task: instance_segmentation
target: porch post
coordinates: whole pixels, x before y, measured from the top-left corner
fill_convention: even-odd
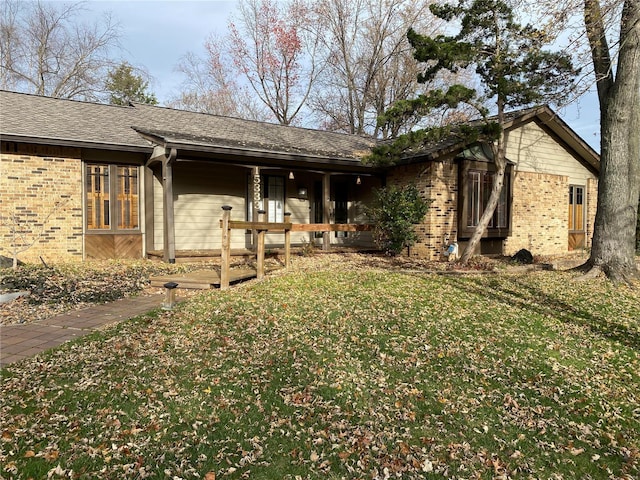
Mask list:
[[[162,161],[163,193],[163,218],[164,226],[163,230],[164,234],[164,260],[169,263],[175,263],[175,232],[174,211],[173,190],[172,167],[177,155],[176,149],[171,149],[168,155],[165,155]]]
[[[251,195],[252,203],[252,221],[257,223],[258,219],[258,213],[260,209],[261,191],[261,185],[260,168],[256,166],[252,168],[252,185],[253,191]],[[253,229],[252,232],[252,240],[254,251],[257,247],[258,234],[257,230]]]
[[[323,199],[322,197],[323,211],[323,224],[330,224],[330,174],[326,173],[328,174],[324,174],[322,181],[322,191]],[[330,247],[330,243],[331,239],[330,236],[331,232],[327,231],[323,231],[323,250],[328,251]]]
[[[232,207],[226,205],[222,207],[223,211],[221,227],[222,228],[221,255],[220,289],[223,290],[229,288],[230,278],[230,246],[231,242],[229,224]]]
[[[285,268],[288,268],[290,265],[290,245],[291,241],[290,239],[291,235],[291,231],[289,229],[285,229],[285,242],[284,240],[285,248]],[[291,223],[291,212],[284,212],[284,223]]]
[[[256,276],[259,281],[264,278],[265,247],[265,230],[260,229],[262,230],[258,230],[257,253],[257,262],[256,268],[257,272]],[[265,222],[265,210],[259,210],[258,222]]]

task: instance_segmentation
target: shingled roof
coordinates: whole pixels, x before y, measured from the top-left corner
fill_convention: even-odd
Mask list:
[[[149,137],[165,142],[175,142],[197,146],[258,150],[266,153],[284,153],[305,156],[359,161],[376,142],[372,139],[358,136],[199,113],[141,104],[118,106],[61,99],[4,91],[0,91],[0,133],[3,139],[15,141],[28,140],[32,142],[59,145],[69,145],[128,151],[152,151],[152,146]]]
[[[44,144],[151,153],[155,145],[204,152],[233,151],[237,154],[260,155],[265,157],[294,159],[345,164],[362,168],[361,160],[376,143],[375,139],[358,136],[179,110],[142,104],[118,106],[46,97],[0,90],[0,134],[5,141],[25,141]],[[541,106],[508,113],[506,129],[516,128],[534,120],[552,135],[580,161],[595,172],[599,171],[599,155],[547,106]],[[441,141],[414,149],[404,161],[408,163],[433,160],[462,149],[466,146],[460,138],[453,135]]]

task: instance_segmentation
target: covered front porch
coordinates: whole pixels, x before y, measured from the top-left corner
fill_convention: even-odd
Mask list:
[[[339,249],[372,250],[376,248],[370,229],[356,227],[368,223],[365,206],[373,200],[373,190],[385,183],[383,173],[363,164],[359,159],[341,159],[277,152],[265,152],[240,155],[229,150],[213,151],[200,145],[182,145],[172,148],[168,139],[149,136],[157,145],[144,168],[145,256],[171,263],[219,257],[222,243],[220,225],[222,205],[232,207],[232,220],[250,222],[263,212],[265,222],[285,222],[285,215],[295,227],[291,231],[290,245],[293,250],[312,249],[327,251]],[[231,255],[249,257],[256,252],[256,231],[247,228],[232,230],[230,241]],[[277,255],[284,247],[283,236],[269,231],[265,238],[265,247],[269,253]]]

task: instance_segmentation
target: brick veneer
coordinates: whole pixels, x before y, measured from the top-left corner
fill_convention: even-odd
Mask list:
[[[513,187],[513,196],[511,216],[512,224],[512,235],[503,241],[503,254],[512,255],[522,248],[529,250],[535,255],[554,255],[566,253],[568,249],[568,198],[569,184],[568,177],[550,174],[521,172],[515,173]]]
[[[3,142],[0,157],[0,247],[0,254],[12,258],[13,254],[13,243],[12,226],[16,226],[25,237],[27,245],[35,241],[34,245],[17,255],[20,260],[31,263],[40,262],[41,257],[47,263],[83,260],[82,245],[82,166],[79,149],[17,144]]]
[[[514,174],[511,217],[512,234],[502,242],[502,255],[512,255],[522,248],[528,249],[535,255],[556,255],[568,253],[568,177],[550,174],[521,172]],[[458,165],[449,160],[443,162],[434,162],[396,167],[389,174],[387,180],[389,185],[415,184],[424,198],[432,200],[430,208],[423,222],[415,227],[419,237],[415,246],[408,251],[409,255],[435,260],[443,259],[445,233],[452,240],[457,238],[458,178]],[[597,181],[589,180],[587,184],[587,245],[591,244],[597,196]]]
[[[415,245],[409,249],[409,255],[432,259],[441,259],[444,249],[444,238],[446,233],[453,240],[457,235],[458,176],[458,165],[450,161],[444,161],[398,167],[392,170],[387,177],[387,183],[391,185],[415,184],[423,197],[432,201],[432,202],[423,222],[415,227],[419,237]]]

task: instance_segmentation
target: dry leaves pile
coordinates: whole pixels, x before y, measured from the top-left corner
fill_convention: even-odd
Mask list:
[[[0,293],[18,291],[26,292],[26,295],[10,302],[0,303],[0,325],[22,324],[38,321],[70,310],[87,307],[93,304],[109,302],[121,298],[156,290],[149,289],[149,276],[186,271],[198,268],[208,268],[210,264],[171,265],[153,261],[95,261],[81,264],[67,264],[48,267],[39,265],[22,267],[15,271],[11,269],[0,269]]]
[[[423,273],[415,266],[405,272],[374,261],[369,256],[323,256],[295,259],[294,269],[225,291],[204,291],[176,310],[143,317],[4,370],[0,406],[2,475],[7,478],[260,478],[362,478],[377,479],[400,478],[519,478],[638,478],[640,474],[640,300],[636,289],[615,287],[602,280],[575,283],[573,274],[543,271],[514,274],[446,276]]]

